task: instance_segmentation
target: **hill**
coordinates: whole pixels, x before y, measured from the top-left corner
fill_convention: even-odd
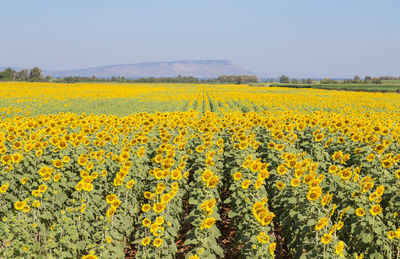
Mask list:
[[[122,76],[128,78],[157,77],[175,77],[179,75],[186,76],[193,76],[199,78],[214,78],[223,75],[249,75],[253,73],[227,60],[182,60],[184,61],[160,62],[150,62],[133,64],[113,65],[89,68],[70,70],[49,71],[44,71],[44,75],[49,75],[53,77],[80,76],[90,77],[94,74],[96,77],[105,78],[115,76]]]

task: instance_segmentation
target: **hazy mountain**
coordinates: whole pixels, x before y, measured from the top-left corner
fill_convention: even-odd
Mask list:
[[[185,60],[183,61],[161,62],[151,62],[132,64],[118,65],[114,65],[97,67],[71,70],[63,70],[57,71],[45,70],[43,74],[55,77],[78,76],[92,77],[90,76],[94,75],[97,77],[103,78],[115,76],[122,76],[128,78],[155,77],[175,77],[179,75],[186,76],[192,76],[200,78],[214,78],[223,75],[243,75],[256,74],[234,64],[227,60]]]

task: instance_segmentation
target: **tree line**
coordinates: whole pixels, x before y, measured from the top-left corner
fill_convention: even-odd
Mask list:
[[[0,71],[0,81],[15,81],[46,82],[50,81],[60,83],[98,82],[114,82],[137,83],[223,83],[240,84],[257,83],[259,80],[257,76],[253,75],[223,75],[210,79],[201,79],[191,76],[183,76],[179,75],[175,77],[152,77],[132,79],[133,78],[118,77],[114,76],[110,78],[98,78],[94,75],[91,77],[71,76],[52,79],[49,75],[44,76],[41,69],[37,67],[35,67],[29,70],[25,69],[16,72],[13,68],[8,68],[3,71]],[[373,77],[367,76],[362,79],[358,76],[356,76],[352,79],[335,80],[330,78],[324,78],[320,80],[316,80],[311,78],[304,79],[290,78],[285,75],[279,76],[279,83],[288,84],[382,84],[382,80],[400,80],[400,77],[388,76]],[[274,83],[275,79],[270,79],[269,82]]]
[[[354,78],[350,79],[336,80],[328,78],[324,78],[318,81],[310,78],[306,79],[298,79],[294,78],[290,79],[288,76],[282,75],[279,79],[279,83],[284,83],[289,84],[287,83],[296,84],[318,84],[316,83],[323,84],[382,84],[382,80],[399,80],[400,78],[400,77],[389,76],[373,77],[367,76],[363,79],[362,79],[358,76],[354,76]],[[273,80],[272,78],[272,82],[274,82]]]
[[[29,70],[25,69],[18,71],[16,71],[11,68],[7,68],[3,71],[0,71],[0,81],[28,81],[33,82],[50,81],[52,77],[48,76],[44,77],[40,68],[36,67],[33,68]]]
[[[94,74],[92,77],[72,76],[56,78],[52,80],[50,76],[43,77],[41,68],[35,67],[28,71],[29,70],[24,69],[20,71],[16,71],[11,68],[6,69],[0,73],[0,81],[29,81],[33,82],[48,81],[59,83],[68,83],[91,82],[113,82],[136,83],[227,83],[240,84],[255,83],[259,81],[256,75],[222,75],[216,78],[210,79],[200,79],[196,77],[179,75],[175,77],[152,77],[132,79],[130,78],[112,76],[111,78],[97,78]]]

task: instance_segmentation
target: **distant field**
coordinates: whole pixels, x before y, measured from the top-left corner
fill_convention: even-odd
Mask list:
[[[301,88],[311,88],[316,89],[337,90],[357,91],[378,92],[400,92],[400,84],[289,84],[273,83],[275,84],[270,84],[271,87],[278,87]],[[397,80],[392,80],[395,81]]]
[[[382,80],[382,83],[385,84],[399,84],[400,86],[400,79],[396,79],[398,80]]]

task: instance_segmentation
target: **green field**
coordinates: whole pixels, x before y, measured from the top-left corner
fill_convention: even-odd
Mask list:
[[[337,90],[357,91],[378,92],[400,92],[400,84],[288,84],[274,83],[269,85],[272,87],[278,87],[301,88],[311,88],[316,89]],[[394,80],[392,81],[396,81],[398,80]]]

